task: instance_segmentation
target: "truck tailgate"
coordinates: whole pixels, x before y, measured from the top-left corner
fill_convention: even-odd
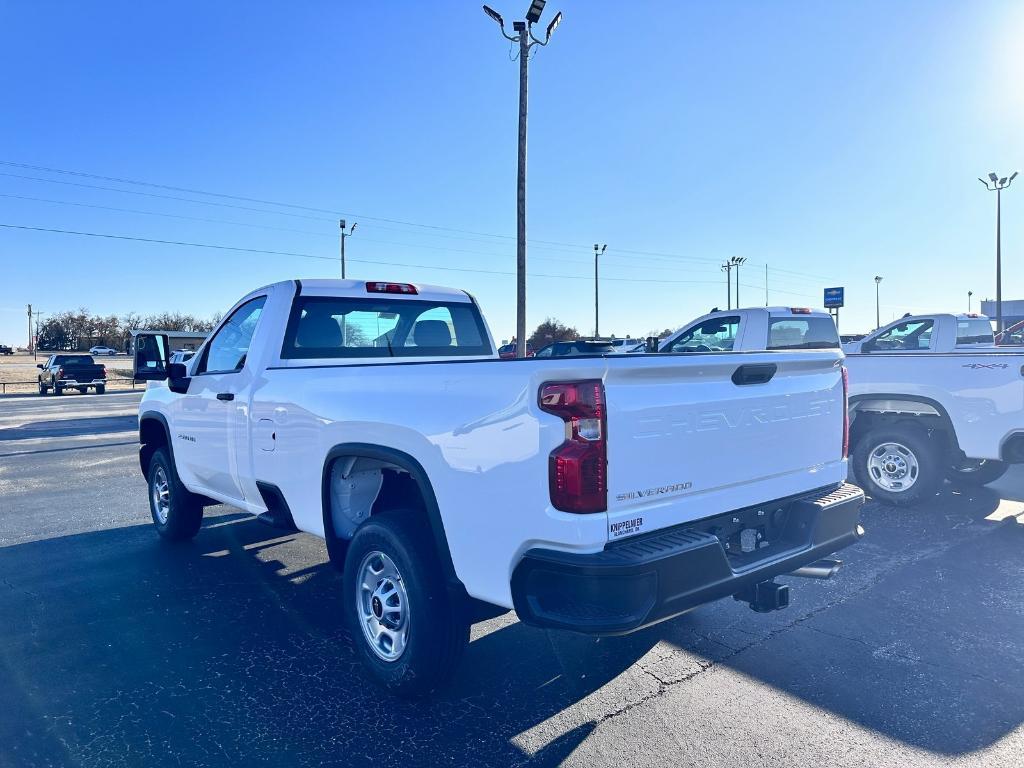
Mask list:
[[[843,482],[846,476],[846,462],[842,457],[844,407],[840,352],[836,351],[662,356],[623,360],[609,359],[605,382],[608,410],[608,503],[609,539],[617,539],[776,500]]]

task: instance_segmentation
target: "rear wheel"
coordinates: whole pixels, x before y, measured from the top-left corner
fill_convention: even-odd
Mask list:
[[[853,457],[854,471],[865,491],[878,501],[897,506],[910,506],[932,498],[943,481],[947,451],[940,441],[929,437],[926,431],[913,425],[901,426],[876,426],[858,441]]]
[[[152,454],[147,475],[151,515],[159,534],[165,539],[177,541],[191,539],[196,535],[201,525],[203,508],[197,497],[186,489],[179,479],[169,458],[166,448],[159,448]]]
[[[95,389],[95,393],[98,394],[104,394],[105,392],[105,385],[96,385]]]
[[[60,385],[55,383],[53,386],[53,394],[59,396],[63,394],[63,387]]]
[[[980,486],[993,482],[1003,476],[1008,469],[1008,464],[997,460],[975,459],[965,459],[951,466],[946,476],[951,482],[966,485]]]
[[[438,557],[430,539],[430,533],[419,510],[394,510],[368,519],[356,530],[346,557],[343,582],[346,620],[357,654],[373,680],[391,693],[406,696],[422,695],[438,687],[451,676],[468,642],[469,624],[459,606],[452,605]]]
[[[39,395],[43,396],[47,395],[48,389],[40,380],[38,383],[38,389]]]

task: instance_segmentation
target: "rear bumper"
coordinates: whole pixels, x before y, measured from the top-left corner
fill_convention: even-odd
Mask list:
[[[75,387],[78,386],[88,386],[105,385],[106,380],[104,379],[80,380],[74,379],[61,379],[56,382],[63,386]]]
[[[858,520],[865,495],[858,487],[847,484],[828,491],[689,523],[607,545],[600,553],[580,554],[541,549],[528,550],[513,573],[511,584],[514,606],[521,620],[530,625],[602,635],[625,634],[691,610],[700,605],[738,593],[758,583],[793,571],[855,542],[862,534]],[[773,541],[755,552],[728,554],[725,543],[733,520],[764,520],[766,512],[782,522],[772,534]]]

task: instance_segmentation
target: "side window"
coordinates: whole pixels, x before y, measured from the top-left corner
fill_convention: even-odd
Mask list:
[[[241,370],[244,365],[249,347],[267,297],[258,297],[240,306],[221,327],[208,344],[202,360],[196,373],[217,372],[232,372]]]
[[[703,352],[732,351],[735,343],[740,318],[736,316],[709,319],[700,324],[687,330],[674,341],[667,351],[672,352]]]
[[[867,351],[917,351],[929,349],[933,325],[933,320],[922,320],[898,324],[884,332],[871,342]]]

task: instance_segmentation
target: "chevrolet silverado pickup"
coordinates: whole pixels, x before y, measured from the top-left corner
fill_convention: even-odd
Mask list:
[[[512,610],[528,625],[602,635],[625,634],[730,595],[759,612],[786,607],[790,587],[773,579],[786,574],[824,578],[839,566],[826,557],[860,538],[861,489],[847,485],[845,375],[838,349],[702,355],[603,355],[499,361],[491,334],[473,297],[462,291],[422,285],[344,280],[290,280],[258,289],[238,301],[188,363],[168,363],[166,336],[140,333],[136,342],[136,378],[165,383],[147,388],[139,410],[140,460],[155,528],[167,540],[185,540],[197,535],[205,504],[228,503],[275,525],[325,538],[328,558],[342,571],[343,614],[358,656],[372,679],[394,693],[412,695],[432,690],[450,675],[468,641],[470,624]]]
[[[56,354],[49,357],[46,363],[36,365],[40,370],[38,377],[38,393],[45,396],[51,389],[54,395],[61,395],[65,389],[76,389],[84,395],[91,387],[98,394],[104,394],[106,383],[106,371],[104,365],[95,363],[89,354]]]

